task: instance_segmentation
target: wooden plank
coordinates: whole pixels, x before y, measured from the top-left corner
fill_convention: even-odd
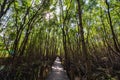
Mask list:
[[[61,66],[61,62],[59,58],[60,57],[57,57],[52,67],[52,70],[50,74],[49,74],[47,79],[45,80],[69,80],[69,79],[65,70],[64,71],[62,64]]]

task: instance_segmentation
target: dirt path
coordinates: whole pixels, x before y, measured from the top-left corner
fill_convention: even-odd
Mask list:
[[[57,57],[52,67],[52,71],[51,72],[46,80],[69,80],[68,76],[67,76],[66,72],[63,68],[61,64],[60,59]]]

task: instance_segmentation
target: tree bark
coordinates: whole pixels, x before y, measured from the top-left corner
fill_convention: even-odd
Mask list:
[[[83,63],[82,65],[85,65],[85,75],[88,75],[86,76],[87,80],[88,80],[92,77],[90,77],[91,73],[90,75],[91,69],[91,63],[89,59],[89,55],[87,49],[85,41],[83,28],[82,19],[82,13],[81,4],[80,0],[77,0],[78,8],[79,24],[77,25],[80,27],[80,31],[79,32],[81,40],[82,46],[82,51],[83,57],[82,55],[83,59],[82,57]]]
[[[116,50],[116,51],[120,53],[119,44],[117,37],[115,34],[113,27],[112,21],[110,13],[110,6],[107,0],[105,2],[107,6],[107,12],[109,20],[109,25],[111,30],[113,42],[114,42],[114,46]]]
[[[79,0],[77,0],[78,6],[78,10],[79,20],[79,24],[78,25],[80,28],[79,34],[80,34],[82,45],[82,50],[83,56],[86,62],[87,59],[88,61],[88,55],[86,46],[84,36],[83,26],[82,21],[82,14],[81,5]]]

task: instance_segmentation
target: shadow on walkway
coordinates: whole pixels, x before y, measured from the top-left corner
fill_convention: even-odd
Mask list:
[[[61,62],[59,58],[60,57],[57,57],[52,67],[52,70],[50,74],[49,74],[47,79],[45,80],[69,80],[69,79],[65,70],[64,71],[62,64],[61,66]]]

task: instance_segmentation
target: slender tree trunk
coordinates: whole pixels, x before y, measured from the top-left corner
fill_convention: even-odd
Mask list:
[[[88,60],[87,48],[85,43],[84,34],[82,22],[82,12],[81,7],[80,0],[77,0],[78,5],[78,9],[79,21],[80,32],[79,33],[81,38],[82,44],[82,48],[83,56],[85,60]]]
[[[112,35],[112,37],[116,51],[118,51],[120,53],[119,45],[117,37],[115,34],[113,27],[112,21],[110,13],[110,7],[108,1],[106,0],[105,2],[107,6],[107,8],[108,12],[107,10],[109,20],[109,24],[111,29]]]
[[[91,77],[90,76],[91,64],[89,58],[87,49],[85,41],[83,28],[82,19],[82,13],[81,4],[80,0],[77,0],[78,5],[78,9],[79,21],[80,32],[79,32],[82,44],[82,49],[83,57],[83,61],[84,63],[83,64],[85,65],[86,75],[87,80],[89,80]]]

